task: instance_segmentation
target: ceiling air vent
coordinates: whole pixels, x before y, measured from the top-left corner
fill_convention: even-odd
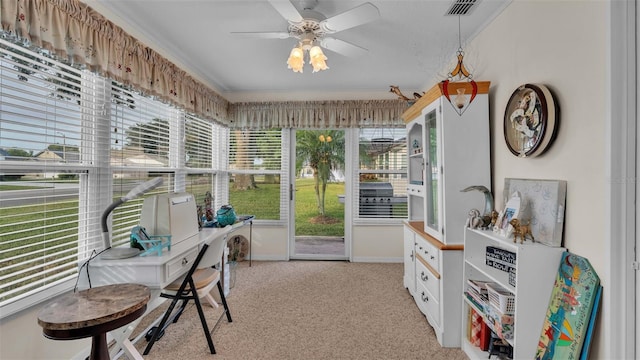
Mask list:
[[[480,0],[454,0],[449,9],[447,10],[446,15],[467,15],[474,9],[476,4],[480,2]]]

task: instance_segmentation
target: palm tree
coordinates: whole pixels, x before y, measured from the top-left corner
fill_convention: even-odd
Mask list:
[[[296,170],[301,169],[303,164],[307,164],[312,170],[315,183],[314,188],[316,196],[319,213],[323,216],[325,215],[325,196],[327,184],[331,176],[331,171],[343,169],[345,157],[344,144],[345,146],[344,132],[337,130],[306,130],[296,132]]]

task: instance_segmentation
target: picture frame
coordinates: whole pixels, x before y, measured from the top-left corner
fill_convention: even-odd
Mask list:
[[[516,191],[512,193],[511,197],[509,199],[506,203],[505,207],[501,221],[500,227],[501,231],[501,235],[506,237],[510,237],[513,231],[513,227],[510,223],[511,220],[515,218],[519,218],[521,206],[522,205],[520,193]]]
[[[535,157],[543,154],[551,145],[557,136],[559,125],[559,107],[551,91],[545,86],[541,84],[525,84],[518,87],[512,94],[505,109],[503,129],[506,144],[511,153],[519,157]]]
[[[530,226],[534,241],[553,247],[561,247],[563,243],[563,232],[565,205],[567,186],[567,182],[563,180],[530,179],[505,178],[504,188],[505,202],[507,194],[518,192],[525,207],[520,209],[521,219],[527,222]]]

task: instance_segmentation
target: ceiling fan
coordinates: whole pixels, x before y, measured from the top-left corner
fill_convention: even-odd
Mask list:
[[[379,10],[372,4],[367,2],[337,15],[328,18],[322,14],[314,10],[317,0],[307,1],[305,2],[303,11],[298,11],[290,0],[267,0],[289,23],[287,31],[271,32],[231,32],[235,35],[257,38],[274,39],[282,39],[293,38],[298,39],[302,48],[309,50],[314,42],[318,43],[321,47],[346,56],[355,57],[367,53],[367,49],[361,47],[336,38],[326,36],[376,20],[380,17]]]

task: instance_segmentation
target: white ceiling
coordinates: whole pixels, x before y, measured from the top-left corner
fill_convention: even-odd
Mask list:
[[[357,58],[350,58],[325,49],[329,70],[313,73],[310,65],[306,63],[303,74],[293,72],[287,68],[286,61],[290,51],[297,43],[297,39],[258,39],[239,37],[231,32],[287,31],[288,23],[267,0],[82,0],[129,33],[172,61],[231,101],[369,98],[395,98],[389,91],[389,85],[397,85],[408,96],[417,90],[425,90],[433,84],[434,79],[444,79],[446,72],[442,70],[455,59],[455,53],[459,46],[458,28],[460,23],[462,43],[471,38],[497,15],[512,0],[478,0],[469,13],[460,17],[446,14],[453,0],[368,0],[380,11],[380,19],[330,35],[369,50],[367,54]],[[364,3],[367,0],[318,0],[314,10],[331,17]],[[311,0],[292,0],[299,11]]]

